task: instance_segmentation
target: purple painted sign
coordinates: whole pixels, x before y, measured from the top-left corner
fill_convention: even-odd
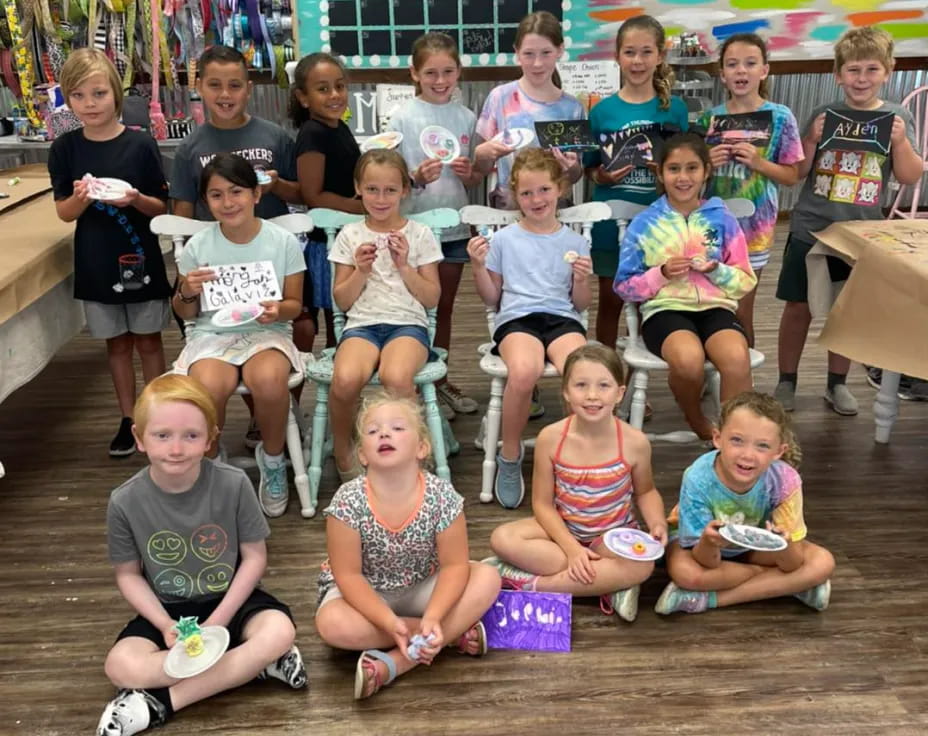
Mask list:
[[[482,618],[486,630],[489,647],[497,649],[515,649],[533,651],[571,652],[571,609],[572,597],[568,594],[502,590],[494,603]]]

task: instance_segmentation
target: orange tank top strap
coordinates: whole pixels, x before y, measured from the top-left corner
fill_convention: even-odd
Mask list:
[[[618,461],[625,463],[623,444],[623,439],[622,424],[621,420],[617,417],[615,417],[616,430],[617,434],[618,452]]]
[[[572,413],[567,418],[554,454],[552,458],[552,463],[557,463],[561,462],[560,457],[561,450],[567,436],[573,417]]]

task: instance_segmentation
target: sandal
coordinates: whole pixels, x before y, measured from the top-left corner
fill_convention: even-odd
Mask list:
[[[357,662],[355,680],[354,699],[358,700],[369,698],[397,678],[396,666],[392,658],[386,653],[380,650],[372,649],[362,652]],[[386,680],[382,680],[376,664],[377,659],[387,666],[388,675]]]
[[[485,627],[481,620],[479,621],[461,636],[457,643],[457,649],[462,654],[467,654],[470,656],[479,657],[485,655],[488,649],[487,637]],[[477,642],[477,652],[471,655],[468,649],[468,645],[473,642]],[[473,632],[475,636],[468,636]]]

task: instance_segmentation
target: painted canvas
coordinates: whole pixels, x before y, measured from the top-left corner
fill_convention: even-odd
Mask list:
[[[773,116],[771,110],[761,110],[756,112],[720,115],[714,115],[706,132],[706,143],[711,146],[723,144],[750,143],[759,147],[764,147],[769,143],[773,127]]]
[[[572,597],[568,594],[501,590],[497,599],[482,618],[487,634],[489,648],[537,651],[566,652],[571,651],[571,607]]]
[[[589,121],[584,119],[578,120],[571,120],[535,122],[535,130],[540,148],[558,148],[564,151],[580,152],[586,150],[596,150],[600,147],[593,137]]]

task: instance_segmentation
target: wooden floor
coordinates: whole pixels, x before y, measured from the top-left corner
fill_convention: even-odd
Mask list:
[[[323,516],[303,521],[294,498],[285,517],[272,521],[266,587],[292,605],[299,628],[297,639],[310,670],[311,690],[294,693],[278,683],[257,683],[183,710],[160,734],[394,733],[600,733],[613,726],[625,733],[748,734],[928,734],[928,548],[924,543],[928,519],[928,404],[903,403],[890,447],[873,444],[872,393],[856,365],[849,382],[862,404],[858,418],[842,418],[828,411],[821,398],[824,370],[823,350],[810,343],[803,365],[795,418],[803,448],[806,516],[811,538],[832,550],[837,560],[831,607],[819,615],[791,598],[752,604],[695,616],[657,617],[652,607],[667,578],[662,570],[643,586],[639,619],[629,626],[602,615],[593,601],[576,602],[571,654],[494,651],[480,661],[449,653],[428,670],[415,671],[369,701],[355,703],[350,696],[356,655],[334,652],[320,642],[312,627],[317,569],[324,554]],[[100,343],[82,335],[69,344],[40,376],[5,402],[0,413],[0,456],[8,471],[0,490],[0,734],[68,735],[91,732],[113,690],[102,671],[104,653],[131,613],[115,588],[105,549],[105,509],[110,490],[145,464],[142,455],[116,462],[105,453],[119,420]],[[451,462],[455,486],[466,498],[473,558],[488,555],[488,536],[496,524],[529,514],[529,501],[516,513],[478,502],[480,458],[472,443],[478,418],[460,416],[454,424],[463,452]],[[488,384],[476,371],[475,346],[485,338],[483,314],[466,273],[456,317],[452,378],[485,404]],[[765,272],[758,301],[758,346],[769,358],[755,378],[758,388],[770,390],[775,382],[775,345],[780,306],[772,297],[779,258]],[[654,450],[655,479],[668,507],[676,500],[681,473],[700,451],[662,446]],[[655,425],[676,425],[677,414],[665,384],[654,390]],[[240,402],[232,402],[226,443],[240,449],[246,420]],[[550,414],[530,429],[557,415],[557,388],[552,382],[543,393]],[[336,486],[331,465],[323,478],[323,507]],[[166,333],[169,359],[178,353],[178,334]]]

